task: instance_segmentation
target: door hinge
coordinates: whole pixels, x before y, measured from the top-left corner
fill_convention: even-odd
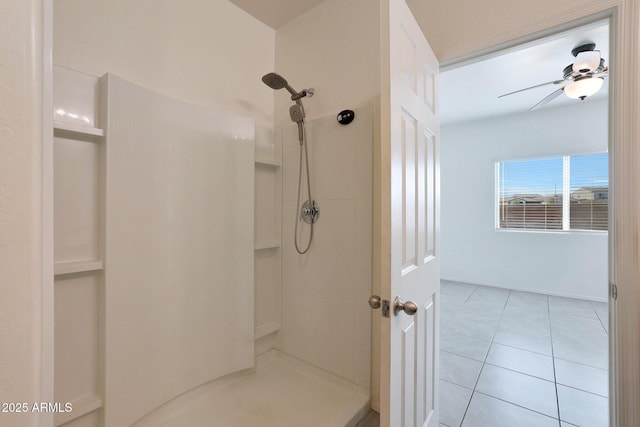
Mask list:
[[[616,284],[612,283],[610,283],[611,291],[611,295],[614,300],[617,300],[617,288]]]

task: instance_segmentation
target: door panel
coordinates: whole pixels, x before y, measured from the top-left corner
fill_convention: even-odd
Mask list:
[[[416,391],[414,385],[414,378],[416,377],[415,352],[418,347],[416,342],[418,337],[415,322],[410,321],[402,331],[402,354],[401,358],[402,362],[402,391],[403,413],[402,426],[411,426],[415,425],[415,398]]]
[[[405,275],[418,266],[418,261],[417,257],[418,251],[419,233],[419,227],[417,223],[419,216],[417,186],[417,173],[419,168],[417,163],[419,142],[417,136],[417,120],[411,116],[405,111],[402,116],[402,149],[403,187],[402,191],[403,201],[402,205],[403,213],[403,227],[402,231],[403,241],[403,256],[402,271]]]

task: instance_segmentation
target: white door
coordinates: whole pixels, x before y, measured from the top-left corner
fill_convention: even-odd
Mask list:
[[[438,426],[439,316],[439,267],[438,246],[439,224],[439,127],[437,97],[438,62],[423,34],[404,0],[381,0],[382,41],[381,144],[381,235],[382,263],[381,292],[383,315],[386,303],[390,306],[388,317],[382,318],[381,335],[381,426],[394,427]],[[404,310],[398,300],[406,302]]]

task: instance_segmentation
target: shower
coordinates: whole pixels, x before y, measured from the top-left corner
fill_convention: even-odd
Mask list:
[[[283,77],[275,73],[268,73],[262,77],[262,81],[268,86],[275,90],[285,88],[291,95],[291,100],[296,102],[289,109],[291,120],[297,124],[298,132],[298,136],[300,147],[298,185],[296,209],[296,216],[294,234],[294,244],[296,249],[299,254],[306,254],[309,250],[313,239],[314,225],[319,217],[319,208],[316,202],[312,199],[311,194],[308,153],[304,123],[305,113],[301,98],[308,96],[311,97],[314,93],[313,89],[304,89],[299,92],[293,89]],[[301,220],[310,225],[310,235],[306,245],[303,250],[298,242],[298,224]],[[302,181],[303,159],[303,151],[304,153],[304,167],[306,171],[307,193],[308,198],[300,207]]]

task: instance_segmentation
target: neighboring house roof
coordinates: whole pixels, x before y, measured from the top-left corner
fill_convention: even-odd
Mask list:
[[[502,201],[504,203],[515,204],[513,203],[530,204],[540,204],[544,203],[547,199],[547,197],[537,194],[515,194],[515,195],[503,198]]]
[[[576,190],[571,193],[571,198],[575,200],[600,200],[600,201],[608,199],[609,188],[600,186],[601,187],[582,187]]]
[[[597,186],[599,187],[581,187],[577,190],[574,191],[574,193],[580,191],[600,192],[607,192],[609,191],[609,187],[601,186]]]

